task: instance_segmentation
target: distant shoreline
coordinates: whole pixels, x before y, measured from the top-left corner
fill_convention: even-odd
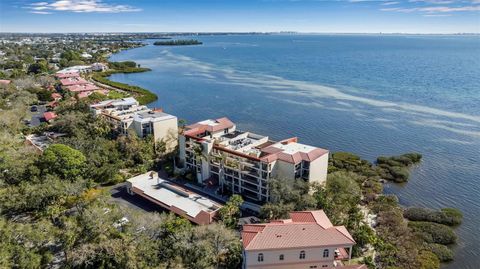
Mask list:
[[[161,41],[157,41],[153,43],[153,45],[158,46],[182,46],[197,45],[201,45],[204,43],[202,42],[194,39],[190,39],[188,40],[175,40]]]

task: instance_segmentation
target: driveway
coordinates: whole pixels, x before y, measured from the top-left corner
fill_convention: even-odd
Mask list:
[[[121,207],[126,208],[137,210],[141,210],[149,212],[169,212],[152,202],[137,195],[131,195],[127,193],[126,187],[126,183],[121,183],[111,187],[110,192],[111,196],[110,200]]]
[[[44,123],[43,115],[46,111],[46,107],[43,105],[37,105],[37,112],[32,112],[32,115],[29,126],[31,127],[35,127],[39,126],[43,121]]]

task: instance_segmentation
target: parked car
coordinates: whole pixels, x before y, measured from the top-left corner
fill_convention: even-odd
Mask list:
[[[38,107],[36,106],[32,106],[31,108],[31,112],[37,112],[38,111]]]

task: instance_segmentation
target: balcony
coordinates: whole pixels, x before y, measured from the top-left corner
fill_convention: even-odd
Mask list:
[[[258,193],[258,187],[244,181],[241,185],[242,187],[243,188],[252,192],[257,193]]]
[[[251,184],[258,185],[258,180],[250,177],[243,177],[242,180]]]
[[[335,257],[334,255],[335,260],[343,261],[345,260],[349,260],[350,258],[348,251],[346,248],[337,248],[335,251]]]
[[[255,184],[258,184],[258,178],[247,174],[243,174],[242,177],[243,180],[252,181],[250,182],[255,182]]]

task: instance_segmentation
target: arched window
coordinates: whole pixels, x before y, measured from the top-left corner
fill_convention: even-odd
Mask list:
[[[327,249],[326,248],[323,252],[323,256],[324,258],[328,258],[329,256],[329,250]]]
[[[259,253],[258,256],[257,260],[258,258],[258,262],[263,262],[264,261],[264,257],[263,253]]]
[[[284,260],[284,254],[280,254],[279,256],[279,260]]]
[[[305,259],[306,256],[305,251],[301,250],[303,251],[300,251],[299,259],[300,258],[301,259]]]

